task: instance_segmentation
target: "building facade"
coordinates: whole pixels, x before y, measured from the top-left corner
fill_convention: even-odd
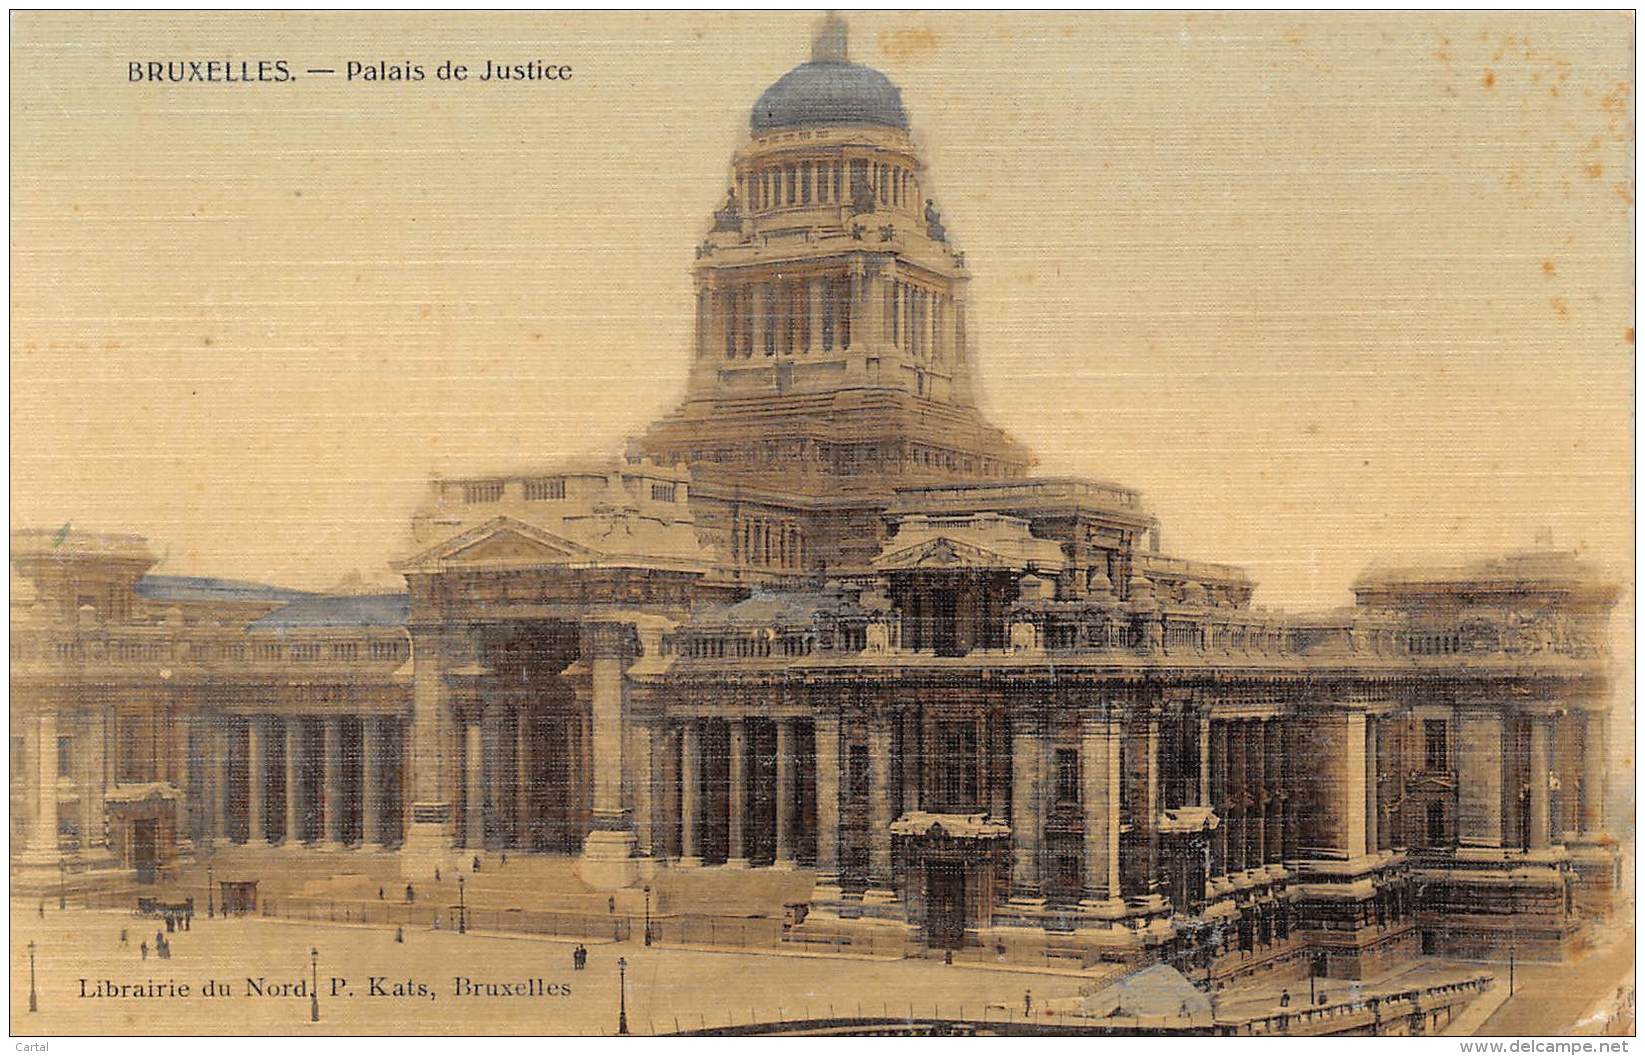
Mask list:
[[[412,526],[416,551],[397,559],[406,594],[356,597],[157,575],[142,539],[73,533],[13,533],[12,635],[13,861],[21,876],[57,877],[59,865],[153,875],[223,841],[282,853],[395,854],[410,875],[484,851],[577,856],[587,886],[622,889],[670,870],[805,870],[815,877],[805,928],[902,934],[913,950],[983,945],[1020,960],[1165,960],[1213,982],[1266,964],[1354,977],[1387,960],[1431,954],[1564,958],[1584,945],[1589,921],[1609,911],[1620,859],[1606,825],[1607,621],[1618,592],[1572,556],[1541,549],[1450,570],[1368,571],[1347,610],[1292,616],[1252,608],[1253,583],[1240,568],[1162,554],[1158,524],[1137,491],[1107,482],[1030,476],[1031,456],[978,411],[966,265],[931,198],[898,89],[849,57],[844,23],[828,20],[804,62],[757,101],[725,200],[695,252],[696,322],[686,397],[613,464],[435,481]]]

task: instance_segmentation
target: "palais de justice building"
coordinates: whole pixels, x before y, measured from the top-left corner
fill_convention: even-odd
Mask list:
[[[1378,961],[1424,953],[1559,957],[1578,949],[1613,897],[1619,852],[1606,829],[1607,619],[1618,592],[1569,555],[1544,550],[1458,568],[1366,574],[1351,608],[1309,616],[1257,611],[1243,570],[1161,553],[1159,525],[1136,490],[1102,481],[1032,477],[1030,453],[979,413],[967,262],[932,201],[898,88],[848,57],[845,26],[829,21],[811,55],[758,98],[723,202],[695,250],[695,327],[686,397],[613,464],[434,482],[397,567],[405,594],[329,595],[149,572],[156,559],[143,539],[69,531],[13,533],[12,792],[16,876],[49,889],[59,867],[147,878],[227,843],[276,855],[397,856],[408,877],[488,851],[575,856],[586,885],[621,890],[681,870],[800,870],[815,876],[805,928],[900,930],[911,950],[987,945],[1010,956],[1165,960],[1222,978],[1240,966],[1302,962],[1354,976]]]

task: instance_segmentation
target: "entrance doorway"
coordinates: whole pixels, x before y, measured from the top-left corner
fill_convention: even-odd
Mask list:
[[[153,819],[132,819],[131,824],[131,847],[132,863],[136,871],[140,883],[153,883],[157,879],[159,859],[158,832],[157,821]]]
[[[927,864],[926,881],[927,942],[931,948],[958,949],[963,945],[966,924],[964,868],[960,863],[931,862]]]

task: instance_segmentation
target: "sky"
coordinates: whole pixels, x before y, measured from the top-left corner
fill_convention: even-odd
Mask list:
[[[1170,554],[1246,565],[1264,606],[1313,609],[1349,604],[1352,579],[1372,560],[1438,561],[1529,547],[1544,528],[1631,587],[1633,522],[1633,21],[1619,13],[884,14],[851,15],[851,53],[901,86],[946,228],[971,265],[984,410],[1038,454],[1038,473],[1106,478],[1143,490]],[[393,586],[389,562],[410,552],[409,520],[433,473],[477,473],[621,452],[623,441],[683,394],[692,328],[691,250],[712,221],[756,96],[807,55],[817,14],[29,13],[12,15],[12,525],[135,531],[148,535],[166,573],[223,575],[322,590],[350,574]],[[293,69],[413,61],[428,77],[411,85],[306,76],[286,85],[129,85],[132,60],[286,58]],[[433,74],[442,60],[569,63],[567,82],[441,83]]]

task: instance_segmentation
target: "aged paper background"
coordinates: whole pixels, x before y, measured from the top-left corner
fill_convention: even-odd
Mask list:
[[[949,230],[974,269],[985,410],[1038,454],[1040,472],[1091,475],[1141,488],[1166,526],[1168,550],[1248,566],[1261,604],[1313,609],[1347,604],[1351,579],[1373,558],[1440,560],[1525,547],[1544,529],[1631,586],[1633,335],[1632,19],[1624,14],[853,15],[853,53],[901,86]],[[806,55],[813,14],[14,14],[12,22],[12,526],[137,530],[155,541],[165,573],[221,575],[321,590],[352,576],[393,587],[410,514],[431,472],[479,472],[607,453],[677,399],[691,331],[690,251],[727,186],[727,162],[760,90]],[[576,68],[568,84],[350,84],[334,77],[269,88],[127,85],[128,58],[266,55],[303,64],[549,58]],[[1613,623],[1621,690],[1632,665],[1631,587]],[[1631,700],[1619,702],[1615,772],[1631,775]]]

